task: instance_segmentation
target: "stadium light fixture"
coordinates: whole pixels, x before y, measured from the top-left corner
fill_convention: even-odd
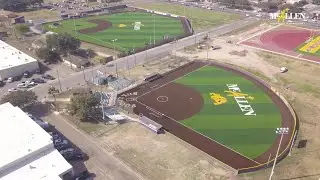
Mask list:
[[[283,139],[283,135],[285,135],[289,133],[289,128],[287,127],[283,127],[279,128],[276,128],[276,133],[277,135],[281,135],[281,136],[278,148],[276,154],[273,164],[273,165],[269,178],[269,180],[271,180],[274,173],[274,170],[278,156],[281,145],[282,139]]]

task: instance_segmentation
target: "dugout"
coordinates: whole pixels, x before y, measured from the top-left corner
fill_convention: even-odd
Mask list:
[[[159,124],[145,116],[144,117],[141,113],[140,115],[140,118],[139,119],[141,124],[143,125],[154,132],[158,134],[161,134],[159,133],[163,132],[163,128],[162,125]]]
[[[145,81],[150,82],[154,81],[163,77],[161,74],[157,73],[155,74],[153,74],[149,76],[146,78],[145,77]]]

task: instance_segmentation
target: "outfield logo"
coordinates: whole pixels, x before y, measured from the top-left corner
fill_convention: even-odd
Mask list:
[[[135,22],[134,24],[133,22],[134,28],[134,30],[140,30],[141,26],[145,26],[140,22]]]
[[[289,11],[289,9],[287,8],[283,10],[279,13],[270,13],[269,16],[270,14],[270,19],[274,19],[275,21],[275,18],[278,22],[279,23],[284,23],[286,19],[287,20],[291,20],[302,19],[306,19],[306,13],[288,13]]]
[[[227,84],[228,90],[224,91],[226,94],[226,96],[233,97],[237,103],[241,111],[247,116],[256,116],[256,114],[252,107],[251,106],[248,101],[253,101],[254,99],[255,98],[247,94],[241,92],[240,88],[236,85],[238,84]],[[217,93],[210,93],[210,99],[212,100],[213,104],[217,106],[227,103],[227,98]]]
[[[227,102],[227,98],[224,97],[219,94],[214,93],[210,93],[210,97],[214,104],[214,105],[218,105],[225,104]]]
[[[126,25],[124,24],[119,24],[118,27],[121,28],[126,27]]]
[[[249,103],[248,100],[254,100],[254,97],[250,96],[247,94],[242,93],[240,89],[237,84],[226,84],[229,90],[230,91],[224,91],[229,94],[226,96],[231,96],[234,98],[242,112],[245,114],[243,115],[252,116],[256,116],[256,114],[255,112]]]

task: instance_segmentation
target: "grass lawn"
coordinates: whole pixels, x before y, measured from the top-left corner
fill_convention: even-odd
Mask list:
[[[179,36],[184,34],[183,26],[179,19],[161,16],[157,15],[153,16],[149,13],[139,12],[129,12],[125,13],[122,13],[89,17],[72,20],[65,20],[61,21],[61,25],[56,28],[52,27],[52,23],[48,23],[43,26],[47,29],[54,32],[61,33],[67,32],[83,41],[102,46],[106,47],[113,48],[112,39],[118,39],[114,43],[115,48],[120,51],[125,51],[138,48],[140,47],[144,47],[146,43],[150,43],[151,40],[152,44],[155,36],[155,42],[162,40],[164,36],[169,36],[174,37]],[[75,29],[74,24],[76,24],[77,31],[88,28],[95,27],[96,24],[87,21],[91,19],[100,19],[112,22],[112,27],[106,29],[98,32],[87,34],[75,33]],[[140,30],[134,30],[134,22],[141,22],[141,26]],[[118,26],[121,25],[122,27]]]
[[[215,67],[207,66],[184,77],[175,81],[192,87],[202,94],[205,103],[203,109],[197,114],[190,118],[184,120],[180,122],[206,136],[221,143],[234,150],[250,158],[254,159],[269,149],[274,142],[276,138],[275,128],[280,127],[282,121],[280,112],[267,94],[261,89],[248,80],[231,72]],[[250,115],[244,115],[246,112],[242,112],[234,97],[230,96],[225,91],[229,90],[226,84],[237,84],[242,93],[249,94],[246,97],[247,104],[249,104],[255,112],[256,116]],[[210,93],[214,93],[219,94],[227,99],[226,103],[219,105],[214,105],[212,100],[210,97]],[[249,98],[251,95],[254,99]]]
[[[163,12],[170,13],[178,15],[185,16],[191,21],[192,26],[194,30],[201,30],[212,27],[218,26],[224,24],[229,23],[235,20],[240,19],[240,16],[238,15],[222,12],[218,12],[204,9],[187,7],[181,5],[169,3],[149,3],[147,4],[138,4],[137,6],[152,10],[155,10]]]

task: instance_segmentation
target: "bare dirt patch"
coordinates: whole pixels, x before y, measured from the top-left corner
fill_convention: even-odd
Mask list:
[[[100,136],[99,140],[104,148],[108,149],[112,149],[113,154],[124,161],[124,162],[137,171],[147,179],[160,179],[167,180],[171,179],[180,180],[202,179],[211,180],[228,179],[233,176],[233,171],[228,168],[223,166],[220,162],[205,154],[195,148],[169,133],[158,135],[155,134],[137,123],[125,123],[127,124],[122,124]]]
[[[247,55],[248,51],[247,50],[244,50],[240,51],[233,51],[229,52],[230,55],[234,55],[242,57],[245,57]]]
[[[99,19],[91,19],[93,20],[88,20],[88,22],[89,22],[97,24],[97,26],[95,27],[82,29],[78,31],[83,34],[87,34],[96,33],[102,31],[111,27],[112,27],[112,23],[109,21],[107,21]]]

